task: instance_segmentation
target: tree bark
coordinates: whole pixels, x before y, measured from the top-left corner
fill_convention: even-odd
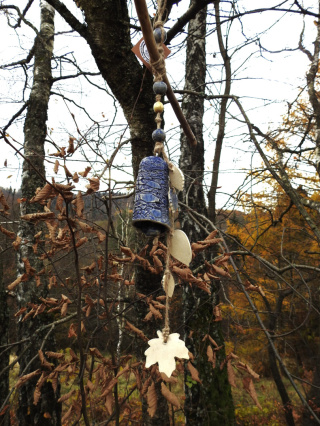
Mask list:
[[[286,423],[290,426],[294,426],[295,424],[292,411],[292,402],[282,379],[277,363],[277,359],[273,350],[269,343],[268,348],[269,363],[272,375],[282,401],[285,412]],[[265,297],[264,300],[267,308],[269,312],[269,329],[270,335],[273,335],[275,332],[277,324],[277,320],[280,314],[282,309],[282,305],[285,295],[283,294],[278,297],[274,313],[272,312],[271,307],[269,303]]]
[[[311,407],[317,414],[320,407],[320,344],[318,344],[318,349],[314,357],[314,363],[315,367],[312,381],[312,385],[309,390],[307,394],[306,400]],[[303,414],[303,425],[308,426],[312,426],[319,425],[319,423],[312,415],[311,417],[310,413],[305,406]],[[314,301],[315,306],[320,307],[319,297],[318,295]],[[318,320],[318,337],[320,334],[320,325]]]
[[[316,169],[319,176],[320,176],[320,103],[318,97],[318,92],[316,87],[316,83],[318,71],[319,58],[320,50],[320,29],[317,23],[317,33],[316,38],[314,42],[314,52],[312,56],[308,51],[311,61],[311,65],[309,70],[306,76],[309,99],[314,113],[315,127],[316,127],[315,134],[315,143],[314,160]],[[320,1],[318,1],[318,9],[320,12]],[[299,46],[301,49],[301,39]]]
[[[30,200],[34,195],[37,188],[43,186],[45,177],[44,156],[44,146],[46,135],[46,125],[48,104],[52,79],[51,72],[51,61],[53,49],[54,33],[54,9],[45,1],[41,1],[40,5],[41,11],[41,17],[40,30],[36,40],[34,66],[33,81],[24,128],[24,154],[26,159],[23,164],[23,169],[21,190],[23,198]],[[60,425],[61,408],[57,401],[59,396],[54,392],[51,383],[47,382],[43,385],[41,398],[37,405],[33,405],[33,395],[37,379],[28,381],[20,390],[19,397],[19,407],[17,415],[20,425]],[[31,338],[31,346],[26,351],[20,362],[20,374],[26,374],[42,367],[37,357],[38,351],[41,347],[45,350],[54,350],[53,335],[48,336],[44,342],[44,334],[33,334],[36,329],[49,322],[49,318],[42,315],[24,322],[19,322],[18,336],[20,340]],[[37,231],[35,225],[21,220],[18,234],[25,243],[21,245],[17,258],[18,274],[22,275],[25,271],[23,259],[28,259],[32,267],[39,272],[43,267],[43,263],[33,251],[34,236]],[[30,303],[38,303],[39,296],[47,296],[47,287],[45,283],[38,289],[33,278],[29,278],[29,280],[20,284],[17,293],[18,307],[23,307]],[[37,204],[21,203],[20,213],[22,215],[39,211]],[[18,351],[23,351],[26,344],[21,344]],[[40,174],[36,173],[35,168]]]
[[[318,412],[320,405],[320,348],[316,357],[314,374],[312,382],[312,386],[309,391],[307,395],[307,401],[311,407],[315,412]],[[303,415],[303,426],[312,426],[319,425],[319,423],[311,414],[305,407]]]
[[[161,382],[155,382],[155,388],[157,395],[157,408],[153,417],[149,416],[147,402],[144,397],[142,401],[142,424],[145,426],[165,426],[170,424],[168,406],[167,400],[163,396],[161,392]],[[152,294],[160,294],[160,289],[162,289],[161,280],[161,275],[153,275],[141,268],[137,268],[136,271],[135,287],[137,292],[147,295]],[[162,327],[154,321],[143,321],[148,311],[148,304],[143,300],[135,303],[134,307],[135,321],[136,326],[144,332],[144,333],[149,339],[157,337],[156,331]],[[145,361],[145,357],[144,352],[149,346],[139,338],[133,342],[134,355],[140,360]],[[147,238],[139,236],[140,240],[137,244],[140,248],[147,242]]]
[[[7,293],[3,281],[3,259],[0,259],[0,323],[0,346],[4,346],[8,344],[9,314],[7,302]],[[9,392],[9,370],[0,375],[0,407],[2,405]],[[0,374],[9,364],[9,359],[10,351],[2,348],[0,350]],[[0,424],[4,426],[10,426],[9,407],[4,414],[0,418]]]
[[[269,363],[272,375],[282,401],[285,412],[285,416],[287,425],[291,426],[295,425],[294,419],[292,413],[292,403],[282,379],[277,363],[277,360],[273,350],[269,344],[268,347]]]
[[[184,309],[186,340],[186,344],[189,350],[195,357],[195,365],[198,370],[202,384],[191,382],[190,372],[186,369],[185,380],[185,392],[186,396],[185,407],[186,425],[212,424],[230,425],[234,424],[234,409],[230,385],[227,378],[226,369],[220,370],[220,365],[225,357],[225,352],[222,348],[217,355],[217,367],[213,369],[207,358],[207,344],[202,341],[205,335],[209,334],[219,345],[223,345],[224,341],[220,323],[214,321],[213,310],[214,306],[219,303],[217,294],[220,282],[212,283],[212,294],[209,295],[199,289],[186,287],[184,295]],[[186,93],[183,98],[182,109],[198,141],[198,145],[193,148],[186,143],[185,134],[181,134],[181,150],[180,165],[185,177],[185,189],[182,195],[183,202],[196,211],[202,214],[207,215],[203,188],[204,162],[203,120],[204,108],[204,98]],[[206,24],[206,9],[202,9],[189,23],[187,45],[185,90],[200,92],[205,92],[206,66],[206,51],[205,46]],[[190,241],[202,240],[208,235],[189,217],[188,212],[184,210],[179,215],[181,227],[188,236]],[[191,264],[195,268],[199,265],[199,261]],[[197,2],[191,0],[190,8]]]

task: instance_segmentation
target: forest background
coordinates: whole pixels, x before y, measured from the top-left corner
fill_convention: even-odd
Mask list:
[[[152,23],[163,19],[171,54],[166,61],[169,82],[198,143],[192,147],[165,97],[164,127],[167,135],[166,148],[169,159],[181,168],[185,177],[185,189],[179,195],[180,210],[176,217],[176,226],[184,230],[192,243],[194,258],[190,268],[171,258],[169,266],[177,282],[170,310],[171,331],[179,333],[190,351],[190,361],[177,360],[177,368],[170,379],[159,372],[157,367],[144,368],[146,344],[163,326],[165,296],[161,284],[167,249],[165,239],[155,242],[134,232],[131,223],[134,184],[141,159],[154,153],[151,135],[154,128],[152,76],[130,50],[142,35],[133,1],[28,1],[0,1],[1,34],[1,112],[0,133],[2,152],[1,178],[0,331],[0,416],[1,424],[227,424],[319,424],[320,397],[319,260],[320,223],[319,219],[320,115],[318,71],[320,42],[319,3],[292,1],[273,2],[215,1],[167,1],[164,15],[158,17],[155,1],[147,4]]]

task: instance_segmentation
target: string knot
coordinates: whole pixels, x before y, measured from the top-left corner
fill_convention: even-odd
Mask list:
[[[169,326],[165,326],[162,331],[164,343],[167,343],[169,335],[170,335],[170,330]]]
[[[160,56],[158,60],[154,61],[150,60],[150,65],[152,69],[152,72],[154,76],[154,81],[162,81],[164,76],[166,75],[166,71],[164,59],[164,52],[163,48],[160,44],[158,47],[158,51]]]
[[[162,157],[163,159],[167,164],[170,169],[170,162],[165,152],[163,143],[161,142],[156,142],[155,144],[154,151],[154,155],[157,155]]]

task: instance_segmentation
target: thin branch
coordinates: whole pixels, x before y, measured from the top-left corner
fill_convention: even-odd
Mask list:
[[[0,6],[0,10],[3,10],[12,9],[16,11],[20,19],[28,26],[34,30],[37,35],[38,35],[38,31],[36,27],[30,22],[26,19],[25,18],[23,14],[17,6],[11,5],[7,5],[5,6]]]
[[[76,78],[80,76],[97,76],[102,74],[99,71],[98,73],[88,72],[83,71],[76,74],[70,75],[61,76],[52,78],[52,82],[54,83],[58,81],[63,80],[74,78]]]
[[[193,19],[200,10],[204,8],[208,5],[214,1],[210,0],[199,0],[195,2],[194,2],[186,12],[179,18],[178,18],[176,22],[167,33],[167,37],[166,44],[170,44],[170,42],[178,33],[183,31],[183,29],[191,19]]]
[[[11,125],[15,120],[18,117],[22,114],[24,110],[28,107],[29,101],[26,101],[22,107],[15,113],[6,125],[3,129],[2,128],[3,132],[7,132],[6,131]]]
[[[29,0],[25,8],[22,13],[23,17],[25,17],[34,0]],[[22,19],[20,18],[19,18],[16,25],[14,27],[15,29],[19,27],[20,27]]]
[[[19,65],[25,65],[29,63],[34,56],[35,51],[35,47],[37,38],[36,37],[33,45],[28,54],[26,58],[19,61],[16,61],[8,64],[2,65],[1,64],[0,69],[8,68],[13,67]]]
[[[70,26],[73,29],[79,33],[83,38],[87,40],[88,35],[87,32],[87,26],[79,21],[60,0],[47,0],[47,1],[65,20]]]

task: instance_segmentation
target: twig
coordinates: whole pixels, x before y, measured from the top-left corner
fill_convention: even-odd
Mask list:
[[[132,388],[128,394],[122,401],[120,405],[120,407],[122,406],[135,390],[136,390],[137,386],[136,383]],[[109,424],[112,420],[116,414],[116,410],[115,409],[109,419],[106,422],[100,423],[99,422],[99,426],[105,426]]]

